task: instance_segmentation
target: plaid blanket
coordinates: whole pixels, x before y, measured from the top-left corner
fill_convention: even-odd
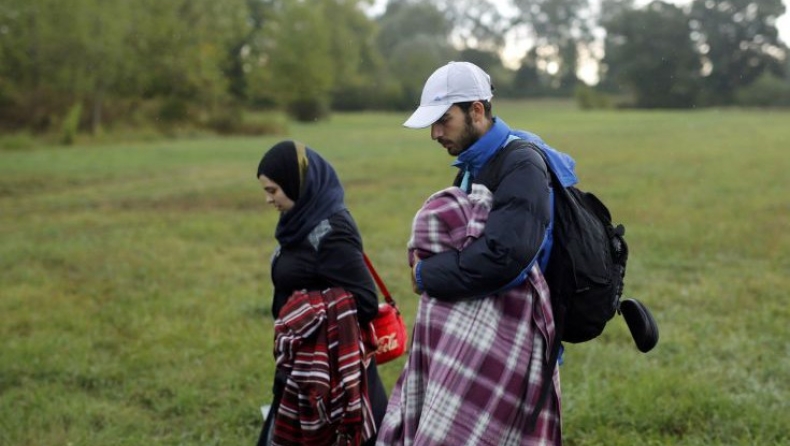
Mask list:
[[[391,394],[387,411],[378,435],[377,445],[523,445],[561,445],[560,393],[558,368],[553,377],[554,389],[538,418],[536,428],[529,430],[527,421],[537,402],[554,335],[554,328],[548,287],[539,269],[535,267],[529,273],[527,282],[500,294],[458,303],[443,302],[422,294],[413,332],[413,341],[407,362]],[[411,260],[415,252],[420,257],[449,249],[460,249],[482,233],[492,201],[492,195],[485,187],[475,184],[469,195],[454,187],[440,191],[430,197],[415,217],[409,246]]]
[[[376,430],[367,393],[365,362],[375,349],[375,335],[370,328],[361,330],[357,320],[355,303],[352,295],[338,287],[322,291],[297,291],[288,300],[275,323],[275,352],[277,368],[286,372],[288,379],[274,422],[272,445],[358,445],[374,436]]]

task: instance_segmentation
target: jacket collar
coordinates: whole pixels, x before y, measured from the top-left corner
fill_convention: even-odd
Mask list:
[[[477,175],[485,164],[497,151],[503,147],[512,131],[504,121],[495,116],[492,127],[479,139],[466,150],[459,155],[453,165],[470,172],[473,177]]]

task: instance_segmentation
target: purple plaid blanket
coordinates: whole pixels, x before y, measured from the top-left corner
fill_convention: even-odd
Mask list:
[[[554,389],[539,416],[537,424],[531,432],[526,426],[538,398],[554,332],[548,287],[539,269],[534,267],[526,283],[497,295],[456,303],[443,302],[422,294],[414,327],[409,357],[392,393],[377,441],[378,446],[397,445],[522,445],[529,446],[561,444],[560,393],[558,367],[553,375]],[[492,201],[492,195],[485,187],[475,184],[469,196],[455,186],[433,194],[415,216],[409,247],[409,258],[426,256],[449,249],[460,249],[482,233]]]

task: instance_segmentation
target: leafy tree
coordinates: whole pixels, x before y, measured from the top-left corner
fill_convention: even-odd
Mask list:
[[[441,45],[449,46],[449,37],[452,30],[452,23],[433,5],[428,2],[410,2],[402,1],[390,1],[385,12],[378,20],[380,30],[378,34],[377,45],[382,54],[388,55],[405,40],[423,35]]]
[[[751,84],[766,70],[781,78],[784,68],[782,62],[787,56],[787,48],[779,41],[776,21],[786,10],[782,0],[694,0],[691,10],[693,37],[704,59],[704,86],[709,100],[713,103],[733,103],[735,91],[739,88]]]
[[[141,31],[138,35],[140,40],[137,55],[147,68],[154,69],[144,86],[149,94],[170,95],[183,99],[190,99],[206,107],[215,107],[227,98],[229,84],[224,72],[231,61],[226,48],[249,31],[248,15],[245,0],[227,0],[220,2],[209,0],[137,0],[139,15],[136,21]],[[145,2],[145,11],[140,11],[140,2]]]
[[[364,95],[354,93],[359,91],[366,92],[375,91],[380,85],[381,74],[384,70],[384,61],[376,47],[376,37],[377,25],[363,13],[360,0],[322,0],[325,12],[324,17],[331,29],[329,48],[335,80],[332,90],[332,100],[333,108],[360,109],[370,105]]]
[[[400,93],[395,101],[397,108],[410,108],[419,101],[425,79],[440,65],[458,58],[458,52],[450,45],[449,40],[452,25],[444,15],[430,3],[417,3],[406,1],[390,2],[385,12],[378,20],[380,30],[377,40],[378,49],[386,58],[389,75],[400,87]]]
[[[610,58],[598,61],[598,74],[599,80],[594,89],[604,92],[618,94],[622,93],[623,88],[617,79],[620,77],[618,73],[619,67],[614,60]],[[636,9],[634,0],[602,0],[599,15],[599,22],[602,27],[606,28],[619,21],[625,15]],[[610,36],[607,29],[607,37],[604,41],[605,47],[611,45]]]
[[[540,70],[538,66],[538,57],[536,53],[536,48],[532,47],[521,61],[520,67],[516,71],[512,84],[513,96],[518,97],[528,97],[543,96],[548,90],[546,83],[550,81],[546,79],[545,71]]]
[[[276,21],[268,31],[270,40],[266,63],[258,69],[268,70],[273,74],[267,87],[268,92],[297,119],[304,121],[316,120],[325,116],[329,111],[330,98],[335,79],[331,51],[331,24],[324,19],[325,9],[303,2],[284,2],[276,17]]]
[[[383,23],[392,24],[405,19],[394,27],[382,26],[382,40],[384,50],[393,48],[401,38],[412,36],[414,33],[398,34],[396,30],[416,30],[422,33],[440,36],[443,40],[451,39],[459,49],[474,49],[497,54],[504,45],[504,36],[513,24],[510,20],[503,17],[497,5],[499,2],[495,0],[389,0]],[[436,29],[430,30],[428,24],[436,25]]]
[[[106,91],[120,84],[125,71],[129,68],[127,51],[122,44],[127,27],[115,18],[128,12],[128,5],[117,1],[100,8],[98,0],[75,0],[67,4],[53,0],[7,0],[0,11],[0,78],[6,79],[15,116],[14,123],[44,130],[54,124],[53,119],[57,116],[62,116],[78,102],[93,102],[94,121],[100,119],[102,99]]]
[[[400,81],[402,95],[397,105],[401,108],[410,108],[419,103],[424,83],[430,74],[440,66],[452,60],[458,60],[458,53],[448,46],[441,43],[424,34],[419,34],[408,39],[404,40],[393,49],[389,59],[389,63],[393,76]]]
[[[6,0],[0,10],[0,35],[0,76],[9,90],[10,104],[5,110],[12,109],[17,119],[14,125],[45,129],[53,125],[78,103],[83,103],[91,119],[81,118],[95,130],[103,123],[107,114],[120,115],[140,98],[167,98],[196,104],[195,109],[209,112],[224,101],[227,94],[227,82],[222,70],[227,61],[226,42],[246,29],[246,11],[243,0],[212,1],[208,0],[138,0],[132,3],[120,0]]]
[[[502,60],[496,52],[487,51],[474,48],[467,48],[460,51],[460,59],[473,63],[480,67],[490,74],[491,71],[497,70],[503,67]]]
[[[700,63],[690,38],[689,19],[682,9],[670,4],[655,0],[644,9],[638,10],[623,10],[606,24],[607,35],[606,39],[604,64],[607,69],[606,76],[612,76],[614,80],[627,86],[634,94],[636,106],[649,108],[662,107],[690,107],[695,106],[699,90],[698,81]]]
[[[530,29],[536,48],[542,48],[536,55],[541,61],[540,66],[549,64],[558,67],[554,76],[557,81],[555,87],[570,93],[578,80],[576,74],[578,63],[579,47],[589,44],[592,39],[591,28],[593,16],[589,0],[512,0],[514,5],[519,9],[520,13],[515,22]]]
[[[601,0],[601,6],[598,15],[599,23],[604,24],[609,23],[616,19],[623,14],[629,11],[636,9],[635,0]]]
[[[451,34],[454,41],[459,42],[462,49],[472,49],[492,54],[498,54],[504,47],[504,36],[513,27],[513,21],[509,18],[504,17],[499,6],[501,2],[490,0],[456,0],[452,1],[436,1],[436,8],[443,13],[448,21],[454,26]]]
[[[255,59],[262,57],[262,29],[271,23],[274,12],[274,0],[246,0],[246,4],[248,13],[249,27],[246,33],[240,34],[236,39],[229,42],[228,53],[228,62],[225,69],[225,74],[228,79],[231,94],[236,98],[243,101],[251,100],[250,87],[251,80],[249,74],[254,64]]]

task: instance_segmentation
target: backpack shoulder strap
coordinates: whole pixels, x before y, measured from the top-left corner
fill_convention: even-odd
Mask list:
[[[517,150],[532,148],[540,152],[534,144],[522,139],[514,139],[494,154],[477,176],[474,181],[484,185],[492,192],[496,190],[501,179],[505,163],[511,153]]]

